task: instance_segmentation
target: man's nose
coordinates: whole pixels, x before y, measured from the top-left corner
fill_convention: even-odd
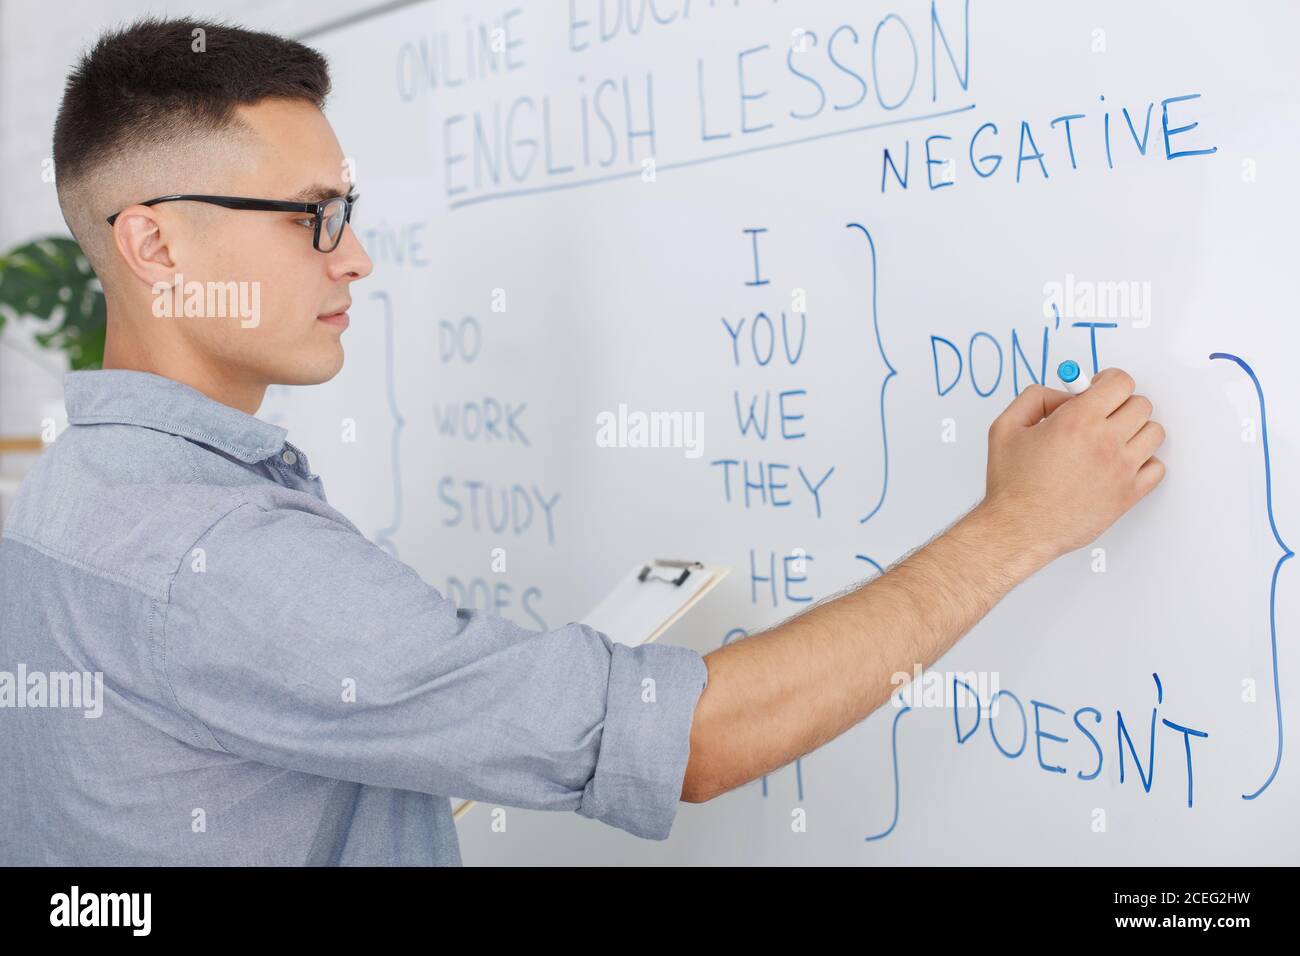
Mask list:
[[[373,263],[358,239],[350,223],[344,225],[344,233],[337,248],[328,254],[328,270],[332,279],[342,279],[350,276],[352,280],[364,278],[373,271]]]

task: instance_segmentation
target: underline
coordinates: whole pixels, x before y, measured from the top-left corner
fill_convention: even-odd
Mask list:
[[[893,126],[919,122],[950,116],[975,109],[975,103],[965,106],[923,115],[893,119],[840,130],[825,132],[780,142],[759,145],[703,157],[655,165],[656,173],[706,164],[749,154],[799,145],[819,140],[848,135]],[[449,211],[473,205],[547,192],[581,188],[606,182],[642,176],[643,170],[635,169],[606,175],[539,186],[494,192],[457,200],[448,204]]]

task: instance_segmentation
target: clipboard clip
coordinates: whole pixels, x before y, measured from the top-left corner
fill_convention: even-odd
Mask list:
[[[679,586],[687,580],[692,570],[698,570],[704,567],[703,563],[696,561],[688,561],[657,559],[643,567],[638,576],[638,581],[657,580]],[[651,573],[653,567],[679,569],[680,573],[675,577],[656,575]]]

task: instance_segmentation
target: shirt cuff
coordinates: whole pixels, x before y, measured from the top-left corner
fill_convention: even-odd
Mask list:
[[[667,839],[677,811],[690,750],[690,734],[696,705],[707,683],[707,668],[701,656],[691,648],[650,643],[633,647],[615,642],[586,625],[578,625],[598,635],[612,647],[605,717],[595,771],[585,788],[577,813],[647,839]]]

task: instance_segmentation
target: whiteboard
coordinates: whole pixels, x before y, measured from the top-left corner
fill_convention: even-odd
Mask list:
[[[728,580],[662,639],[707,652],[869,578],[950,523],[982,495],[987,425],[1018,390],[1067,358],[1131,369],[1168,431],[1165,484],[1101,538],[1022,584],[923,678],[909,707],[891,704],[819,751],[705,805],[682,805],[670,840],[651,843],[575,815],[508,810],[504,834],[481,807],[458,824],[466,863],[1003,864],[1297,863],[1300,778],[1283,745],[1296,731],[1300,610],[1290,548],[1300,537],[1295,498],[1300,387],[1293,373],[1297,109],[1293,42],[1300,13],[1292,4],[936,2],[777,4],[629,0],[483,3],[441,1],[407,5],[309,36],[331,60],[336,88],[327,111],[355,168],[362,199],[355,225],[376,267],[355,289],[344,371],[324,387],[273,389],[262,412],[308,452],[333,504],[443,593],[533,628],[558,628],[594,605],[628,566],[654,556],[731,565]]]

